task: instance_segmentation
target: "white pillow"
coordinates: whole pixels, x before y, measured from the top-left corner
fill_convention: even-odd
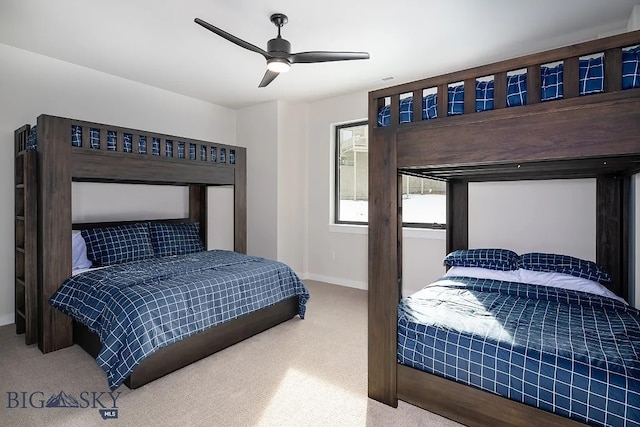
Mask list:
[[[625,300],[615,294],[603,285],[597,282],[567,274],[552,272],[542,272],[523,269],[505,271],[481,268],[479,267],[467,267],[453,266],[445,273],[444,277],[459,276],[507,281],[562,288],[590,293],[615,299],[624,303],[628,304]]]
[[[478,267],[473,267],[453,266],[445,273],[444,277],[457,276],[470,277],[482,279],[488,279],[505,281],[516,282],[521,282],[520,278],[516,270],[497,270]]]
[[[92,266],[92,262],[87,258],[87,251],[86,244],[82,236],[80,231],[74,230],[72,234],[72,270],[84,269],[88,268]]]
[[[590,293],[615,299],[627,305],[626,301],[598,282],[566,274],[554,272],[542,272],[523,269],[519,269],[515,271],[520,277],[519,281],[525,283],[554,287],[558,287],[562,288]]]

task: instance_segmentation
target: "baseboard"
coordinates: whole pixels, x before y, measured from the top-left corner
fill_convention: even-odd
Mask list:
[[[4,326],[6,325],[13,324],[15,321],[15,316],[12,312],[12,314],[1,315],[0,318],[0,326]]]
[[[327,283],[353,288],[364,290],[368,290],[368,286],[367,282],[357,281],[341,278],[327,276],[310,273],[305,274],[300,276],[302,280],[306,279],[324,282]]]

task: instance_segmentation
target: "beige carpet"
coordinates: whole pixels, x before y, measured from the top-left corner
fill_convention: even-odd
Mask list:
[[[61,391],[76,398],[83,405],[113,407],[104,373],[90,356],[77,346],[44,355],[34,346],[25,346],[23,336],[16,336],[14,324],[0,327],[0,426],[314,426],[454,426],[458,424],[403,402],[395,409],[367,398],[367,294],[363,291],[306,280],[311,295],[305,320],[295,318],[258,335],[133,391],[123,386],[116,389],[118,418],[103,420],[97,408],[31,408]],[[98,402],[94,405],[91,392],[97,392]]]

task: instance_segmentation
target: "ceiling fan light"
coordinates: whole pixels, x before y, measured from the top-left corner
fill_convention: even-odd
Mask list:
[[[288,72],[290,68],[290,64],[286,59],[280,58],[272,58],[267,61],[267,69],[273,72],[280,73]]]

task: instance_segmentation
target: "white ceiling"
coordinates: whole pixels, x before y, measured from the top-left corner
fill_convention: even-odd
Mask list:
[[[364,90],[370,90],[476,66],[624,31],[633,8],[640,0],[332,0],[313,1],[289,0],[111,0],[0,0],[0,43],[27,50],[234,109],[276,99],[308,101]],[[262,56],[239,47],[195,24],[196,16],[265,50],[267,39],[275,37],[277,29],[268,19],[275,11],[288,15],[289,23],[283,27],[282,36],[291,42],[293,52],[316,50],[368,51],[372,59],[318,64],[294,64],[289,72],[280,76],[266,88],[257,88],[267,66]]]

